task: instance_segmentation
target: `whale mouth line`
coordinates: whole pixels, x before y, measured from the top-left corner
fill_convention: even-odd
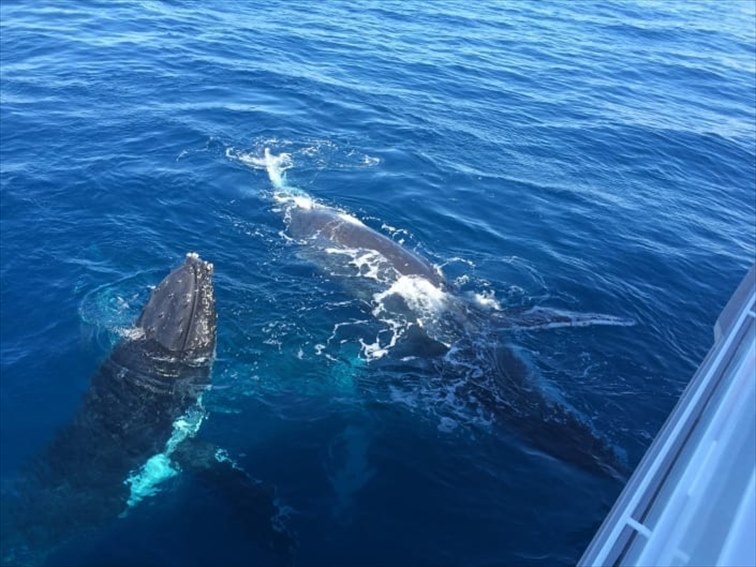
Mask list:
[[[192,271],[192,275],[194,280],[193,287],[193,296],[191,306],[189,313],[189,322],[186,327],[181,345],[181,353],[186,351],[193,326],[192,324],[196,316],[200,293],[199,288],[200,284],[196,266],[193,262],[191,265]],[[192,260],[198,262],[202,262],[197,253],[188,253],[186,262],[187,264]]]

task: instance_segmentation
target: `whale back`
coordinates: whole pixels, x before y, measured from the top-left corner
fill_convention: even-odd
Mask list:
[[[402,246],[386,236],[369,227],[354,217],[330,207],[319,205],[307,207],[296,206],[289,210],[288,232],[294,239],[310,241],[322,246],[337,246],[347,249],[356,249],[376,251],[383,256],[400,275],[411,276],[421,276],[437,286],[443,285],[443,278],[432,263]]]

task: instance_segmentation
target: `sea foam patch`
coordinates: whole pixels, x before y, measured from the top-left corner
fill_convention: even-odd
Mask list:
[[[412,275],[402,275],[386,290],[374,295],[376,307],[373,312],[375,316],[379,317],[386,312],[386,300],[392,296],[400,296],[406,304],[418,317],[418,323],[422,325],[422,319],[430,315],[438,315],[448,307],[449,301],[448,294],[423,277]]]

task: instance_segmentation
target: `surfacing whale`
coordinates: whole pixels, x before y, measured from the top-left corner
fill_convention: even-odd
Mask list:
[[[459,294],[432,263],[342,210],[318,202],[296,188],[288,187],[277,166],[281,160],[266,149],[265,160],[286,224],[286,234],[308,251],[306,257],[324,266],[326,273],[348,276],[353,281],[356,275],[373,282],[373,315],[395,321],[398,317],[408,324],[405,328],[405,345],[393,340],[390,346],[396,348],[395,367],[400,368],[403,361],[417,356],[435,358],[445,373],[457,363],[459,367],[480,366],[485,376],[468,386],[466,393],[474,396],[497,416],[497,420],[507,424],[539,450],[589,471],[622,479],[626,467],[609,443],[575,412],[562,403],[549,397],[535,382],[527,365],[515,350],[498,339],[494,347],[477,340],[485,331],[490,337],[513,330],[533,330],[596,325],[631,326],[635,321],[609,315],[594,313],[579,313],[539,306],[514,310],[492,310]],[[386,349],[375,348],[372,353],[386,354]],[[341,262],[342,269],[334,268]]]
[[[134,328],[113,350],[92,378],[91,385],[71,423],[59,432],[47,449],[24,470],[14,490],[14,497],[2,503],[1,565],[40,565],[59,547],[124,514],[143,499],[157,494],[156,485],[183,470],[190,472],[229,500],[238,520],[250,528],[251,536],[284,553],[292,546],[290,536],[278,521],[278,513],[271,490],[252,478],[220,450],[194,437],[205,416],[200,399],[209,383],[216,342],[216,313],[212,278],[213,266],[192,253],[155,287]]]

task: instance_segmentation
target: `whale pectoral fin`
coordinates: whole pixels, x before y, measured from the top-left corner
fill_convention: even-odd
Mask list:
[[[296,544],[295,538],[284,523],[285,510],[278,504],[274,488],[252,477],[238,465],[222,450],[207,442],[195,438],[188,440],[175,450],[172,456],[183,470],[191,473],[204,484],[221,496],[230,506],[236,518],[250,533],[251,538],[271,550],[287,563],[292,563]]]
[[[534,307],[519,313],[508,313],[504,319],[505,328],[534,330],[541,329],[552,329],[566,327],[581,327],[597,325],[616,326],[632,326],[636,324],[634,320],[610,315],[594,313],[581,313],[543,307]]]

